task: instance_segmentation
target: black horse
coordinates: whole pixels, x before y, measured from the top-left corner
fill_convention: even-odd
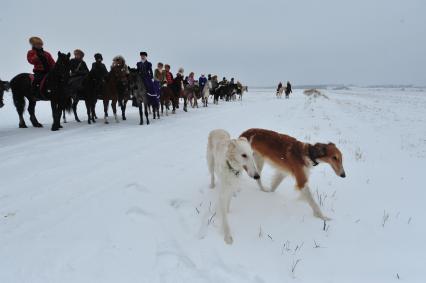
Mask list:
[[[0,79],[0,107],[1,109],[4,105],[3,98],[4,92],[9,90],[10,86],[9,87],[9,82],[5,81],[1,81]]]
[[[86,75],[72,78],[71,77],[69,81],[67,90],[68,94],[72,99],[72,108],[76,122],[81,122],[78,116],[77,111],[77,106],[80,100],[84,100],[85,102],[88,119],[88,124],[95,123],[96,114],[95,109],[97,100],[103,98],[104,87],[105,81],[105,76],[101,73],[95,68],[91,68],[93,69]],[[64,122],[66,122],[65,115],[65,111],[63,111]]]
[[[228,84],[224,85],[220,85],[212,91],[212,92],[214,96],[214,104],[218,104],[219,98],[222,99],[226,98],[224,99],[227,101],[229,101],[236,90],[237,89],[236,84]]]
[[[51,102],[53,122],[51,129],[52,131],[56,131],[61,128],[60,121],[62,110],[66,109],[67,111],[71,111],[71,99],[66,92],[66,88],[68,84],[69,74],[69,69],[70,53],[66,54],[58,52],[58,59],[53,68],[48,72],[38,95],[33,92],[31,75],[27,73],[23,73],[19,74],[12,79],[9,86],[12,88],[13,100],[19,116],[19,128],[27,128],[23,115],[25,106],[25,97],[29,101],[28,110],[31,122],[34,127],[44,127],[38,121],[35,115],[35,110],[36,102],[42,100]]]

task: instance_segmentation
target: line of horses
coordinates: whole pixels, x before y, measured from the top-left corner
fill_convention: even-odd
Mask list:
[[[140,125],[144,124],[143,116],[145,115],[146,123],[150,123],[148,113],[152,111],[153,119],[160,119],[160,113],[168,115],[170,110],[175,113],[181,99],[184,101],[183,109],[186,113],[189,101],[190,107],[198,107],[198,100],[201,100],[204,107],[208,106],[209,97],[213,95],[213,100],[216,105],[220,99],[235,100],[238,95],[240,100],[247,87],[239,87],[235,84],[227,84],[223,85],[211,80],[202,88],[197,85],[185,85],[182,77],[177,76],[172,84],[160,86],[159,103],[153,103],[154,99],[150,99],[149,95],[157,95],[148,93],[142,78],[137,70],[118,64],[113,66],[106,77],[100,75],[93,69],[85,76],[78,80],[70,79],[70,54],[58,52],[58,58],[54,67],[49,71],[44,80],[41,92],[41,97],[35,97],[32,87],[32,75],[28,73],[20,73],[9,82],[0,81],[0,109],[3,105],[3,92],[12,89],[13,101],[19,116],[19,128],[28,128],[23,115],[25,110],[26,100],[28,101],[28,111],[32,125],[36,127],[44,127],[36,118],[35,109],[37,101],[50,101],[53,121],[51,130],[56,131],[62,128],[61,121],[61,115],[63,115],[63,121],[66,122],[65,112],[73,113],[76,121],[81,122],[77,112],[77,107],[80,100],[85,101],[88,120],[88,124],[95,123],[97,118],[95,108],[98,100],[102,100],[104,108],[104,122],[108,124],[108,113],[110,101],[115,121],[118,122],[117,105],[121,108],[122,119],[126,121],[126,110],[127,102],[131,100],[133,105],[139,109]]]

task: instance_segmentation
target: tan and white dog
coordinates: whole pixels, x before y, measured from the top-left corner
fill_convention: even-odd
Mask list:
[[[313,210],[314,215],[324,220],[330,219],[324,215],[318,205],[313,198],[308,185],[309,170],[320,163],[328,163],[337,175],[343,178],[346,176],[343,166],[342,154],[338,148],[332,143],[325,144],[321,143],[311,144],[301,142],[292,137],[272,131],[264,129],[250,129],[241,134],[240,136],[248,139],[254,152],[254,157],[256,165],[260,174],[263,168],[265,161],[277,170],[276,171],[272,181],[270,190],[266,190],[262,184],[261,179],[256,180],[263,191],[267,191],[274,192],[285,177],[292,174],[296,181],[296,187]]]
[[[211,131],[208,138],[207,157],[208,168],[211,175],[211,188],[215,188],[215,173],[217,176],[220,184],[219,199],[219,205],[221,214],[224,233],[224,239],[227,244],[232,244],[233,240],[230,231],[227,215],[229,211],[232,194],[237,190],[237,183],[244,169],[249,176],[257,180],[260,178],[253,156],[253,151],[247,139],[243,137],[236,139],[231,139],[230,134],[224,130],[219,129]]]

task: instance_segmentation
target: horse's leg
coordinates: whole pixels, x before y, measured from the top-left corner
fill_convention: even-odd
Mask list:
[[[61,111],[54,101],[51,101],[51,106],[53,122],[51,129],[53,131],[55,131],[59,130],[60,127],[60,123]]]
[[[112,108],[114,117],[117,124],[118,122],[119,124],[119,120],[117,114],[117,99],[113,99],[111,103]]]
[[[64,109],[62,112],[63,112],[62,116],[63,114],[63,122],[66,123],[67,123],[66,117],[66,113]]]
[[[81,122],[77,114],[77,105],[79,101],[78,97],[74,99],[72,106],[73,111],[75,119],[75,121],[80,122]]]
[[[149,106],[147,102],[146,104],[144,100],[144,104],[145,116],[147,121],[147,125],[151,124],[150,123],[149,118],[149,112],[148,114],[149,110],[148,111]],[[155,113],[154,115],[154,120],[155,118]]]
[[[19,128],[27,128],[23,115],[25,107],[25,96],[19,94],[15,92],[17,91],[12,90],[13,97],[13,101],[17,112],[19,116]]]
[[[108,121],[108,113],[109,101],[108,99],[104,99],[103,101],[104,107],[104,120],[105,124],[106,124],[110,123]]]
[[[125,120],[127,119],[125,114],[126,108],[127,100],[123,100],[121,107],[122,115],[122,119]]]
[[[176,112],[176,98],[172,98],[172,102],[171,100],[172,104],[172,114],[175,114]],[[167,116],[167,111],[166,114]]]
[[[187,102],[188,98],[186,97],[184,97],[184,109],[183,109],[186,113],[187,111]]]
[[[42,124],[39,123],[35,115],[35,111],[36,101],[34,100],[29,100],[28,113],[29,111],[30,116],[30,120],[33,126],[36,127],[40,128],[43,127]]]
[[[85,102],[86,108],[88,119],[88,124],[91,124],[92,119],[91,114],[91,109],[92,111],[90,103],[89,98],[86,98]]]
[[[137,103],[139,104],[138,107],[139,109],[140,121],[139,125],[143,125],[144,124],[143,121],[143,113],[142,102]]]

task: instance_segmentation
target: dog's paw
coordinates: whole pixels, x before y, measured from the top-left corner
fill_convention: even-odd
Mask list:
[[[209,188],[212,189],[216,188],[215,187],[215,184],[210,184]]]
[[[231,235],[228,235],[224,237],[224,239],[225,243],[231,245],[233,243],[233,239]]]
[[[261,187],[261,191],[269,193],[270,192],[272,192],[270,188],[265,187]]]

